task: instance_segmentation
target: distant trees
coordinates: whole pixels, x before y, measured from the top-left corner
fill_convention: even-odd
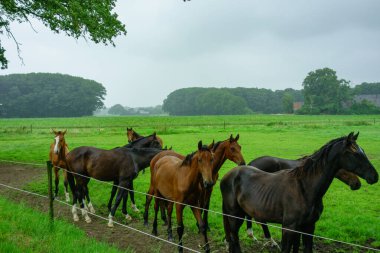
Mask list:
[[[349,82],[343,79],[338,79],[335,71],[328,68],[318,69],[309,73],[307,77],[304,79],[303,84],[304,90],[303,90],[305,101],[302,110],[304,113],[315,114],[337,114],[343,112],[343,105],[351,100]]]
[[[269,89],[247,88],[183,88],[175,91],[168,95],[163,104],[163,110],[167,112],[171,115],[210,115],[233,114],[262,113],[287,113],[292,110],[293,102],[296,98],[298,101],[302,101],[302,92],[291,89],[287,89],[286,91],[273,91]],[[286,105],[285,107],[283,99],[286,94],[287,98]]]
[[[94,81],[72,76],[59,74],[35,73],[29,74],[17,74],[0,76],[0,100],[2,117],[73,117],[91,115],[97,109],[104,107],[103,101],[106,94],[106,90],[101,84]]]

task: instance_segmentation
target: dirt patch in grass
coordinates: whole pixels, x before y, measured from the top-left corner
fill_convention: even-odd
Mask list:
[[[138,253],[143,252],[177,252],[177,246],[166,243],[151,237],[151,224],[148,228],[143,226],[142,213],[140,218],[134,220],[127,225],[147,234],[145,234],[134,231],[125,227],[121,226],[115,224],[114,228],[108,228],[105,220],[92,216],[92,222],[88,224],[82,219],[78,222],[73,222],[70,207],[59,203],[54,203],[55,219],[62,219],[75,225],[84,231],[89,236],[116,246],[122,250],[131,249]],[[30,182],[44,177],[45,169],[31,167],[11,164],[0,163],[0,183],[19,188]],[[24,193],[19,192],[0,186],[0,194],[15,202],[24,202],[29,206],[42,212],[48,212],[48,199]],[[336,243],[326,244],[319,240],[315,240],[315,252],[367,252],[367,251],[352,247]],[[186,231],[186,226],[183,241],[185,246],[198,251],[202,252],[198,245],[202,242],[200,235]],[[280,252],[274,248],[271,249],[264,247],[262,242],[253,242],[243,244],[243,252]],[[227,252],[226,248],[222,240],[213,238],[210,232],[209,237],[211,252]],[[159,225],[159,238],[167,239],[165,226]],[[97,214],[103,217],[107,217],[108,210],[97,210]],[[176,229],[173,225],[173,234],[177,242]],[[125,221],[118,220],[118,222],[125,224]],[[185,227],[187,222],[195,222],[195,220],[190,221],[185,221]],[[190,252],[185,249],[184,252]]]

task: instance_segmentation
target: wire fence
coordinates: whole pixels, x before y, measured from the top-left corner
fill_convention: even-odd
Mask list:
[[[57,167],[69,173],[82,177],[96,181],[106,185],[115,186],[118,188],[139,194],[152,197],[158,199],[176,204],[187,206],[194,208],[200,209],[202,211],[207,211],[214,214],[222,216],[227,216],[232,218],[241,220],[245,221],[249,221],[248,219],[227,214],[209,209],[204,208],[187,204],[156,196],[147,193],[134,190],[123,187],[109,182],[103,181],[84,175],[67,170],[65,168]],[[261,225],[266,225],[275,229],[284,230],[300,234],[301,235],[305,235],[320,239],[334,242],[343,244],[354,247],[360,248],[366,250],[370,250],[380,252],[380,249],[378,249],[366,246],[353,243],[347,242],[313,234],[306,233],[304,232],[286,228],[272,224],[269,224],[252,220],[252,222]],[[148,235],[162,241],[178,246],[178,244],[152,235],[134,228],[114,221],[114,223],[143,234]],[[34,195],[41,197],[47,198],[49,197],[36,193],[27,191],[0,183],[0,186],[6,187],[15,190]],[[23,165],[44,166],[44,164],[34,163],[27,163],[15,161],[7,160],[0,159],[0,162],[11,163]],[[101,219],[107,220],[109,219],[104,217],[90,213],[88,213]],[[59,203],[71,206],[71,205],[61,200],[55,199]],[[183,248],[193,252],[200,252],[195,250],[188,248],[182,246]],[[79,209],[79,207],[76,208]]]

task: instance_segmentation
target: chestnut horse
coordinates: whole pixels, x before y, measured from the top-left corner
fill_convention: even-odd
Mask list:
[[[218,178],[218,173],[220,169],[224,163],[227,159],[239,165],[245,164],[245,161],[241,152],[241,146],[238,144],[239,134],[234,138],[232,134],[227,140],[217,142],[214,146],[213,144],[212,152],[214,153],[214,159],[212,171],[212,177],[214,183]],[[156,163],[160,158],[168,155],[177,157],[182,160],[186,157],[171,150],[167,150],[169,151],[164,151],[156,155],[151,161],[150,167],[151,173],[151,181],[150,188],[146,197],[146,200],[144,216],[144,225],[148,225],[148,216],[149,206],[152,198],[153,190],[153,183],[154,167]],[[205,224],[206,228],[208,228],[208,219],[207,210],[209,207],[213,186],[209,188],[203,190],[205,191],[202,195],[203,199],[201,200],[202,206],[206,210],[203,215],[203,220]],[[161,209],[161,218],[166,222],[165,210]]]
[[[263,156],[255,159],[251,161],[248,165],[270,173],[276,172],[282,170],[288,169],[292,169],[302,165],[302,163],[307,159],[307,155],[296,160],[285,159],[276,157],[268,156]],[[351,190],[357,190],[361,187],[361,183],[359,179],[355,174],[350,172],[343,169],[339,169],[335,177],[344,183],[350,186]],[[263,231],[266,239],[270,239],[273,245],[277,245],[272,239],[269,231],[267,225],[262,224]],[[252,222],[250,221],[250,217],[247,217],[248,221],[247,222],[247,235],[254,238],[252,228]],[[321,209],[320,212],[324,211],[323,210],[323,203],[320,204]]]
[[[356,142],[358,135],[351,133],[347,136],[332,140],[306,159],[302,165],[293,169],[279,171],[275,173],[265,172],[250,166],[239,166],[231,170],[222,178],[220,186],[223,200],[222,206],[224,227],[226,239],[229,244],[229,252],[241,252],[238,233],[245,216],[250,216],[260,222],[271,222],[283,224],[281,247],[282,252],[290,252],[293,247],[293,252],[298,252],[300,241],[300,234],[293,231],[298,231],[313,235],[316,223],[321,215],[321,207],[322,199],[339,169],[344,168],[348,171],[352,172],[366,180],[370,185],[378,182],[378,174],[361,147]],[[312,252],[313,236],[305,235],[303,239],[304,252]]]
[[[127,135],[128,141],[129,143],[143,137],[145,137],[139,134],[135,131],[134,132],[133,128],[128,128],[127,126]],[[157,136],[158,141],[160,142],[161,146],[163,146],[163,142],[161,138]]]
[[[111,194],[110,202],[112,202],[113,196],[116,192],[115,188],[118,186],[131,190],[131,183],[141,169],[146,168],[149,164],[151,159],[158,153],[162,151],[160,143],[156,139],[154,135],[136,140],[132,144],[137,145],[138,141],[144,144],[142,148],[132,148],[120,147],[109,150],[100,149],[93,147],[80,147],[76,148],[69,153],[66,158],[69,172],[73,172],[76,174],[68,173],[68,179],[73,195],[73,206],[72,210],[74,221],[80,220],[77,214],[76,205],[78,201],[82,210],[82,214],[85,218],[86,222],[91,222],[84,204],[84,196],[87,199],[90,212],[94,212],[90,199],[87,185],[91,177],[103,181],[113,181],[114,185]],[[109,221],[108,225],[112,227],[112,219],[121,200],[123,197],[123,207],[122,212],[126,215],[126,219],[131,219],[126,210],[127,192],[125,189],[119,188],[115,203],[110,212]],[[82,175],[87,177],[82,177]]]
[[[52,129],[52,133],[53,132],[55,136],[54,141],[55,142],[50,145],[49,158],[49,159],[52,163],[54,168],[55,178],[55,193],[54,197],[57,197],[58,193],[59,185],[59,169],[62,168],[66,169],[66,155],[68,154],[69,150],[67,145],[65,139],[64,135],[66,134],[67,130],[63,131],[56,131]],[[68,187],[67,174],[66,170],[63,170],[64,182],[65,197],[67,202],[71,201],[70,200],[70,199],[67,187]]]
[[[202,192],[200,185],[201,184],[206,188],[211,187],[214,183],[212,179],[212,172],[213,154],[211,150],[212,146],[207,147],[202,145],[202,141],[199,141],[197,151],[186,156],[184,160],[178,158],[174,156],[165,156],[158,160],[154,167],[153,185],[155,200],[155,214],[152,233],[157,236],[157,222],[158,206],[163,202],[167,203],[168,221],[168,234],[169,240],[172,240],[172,224],[171,219],[174,202],[176,202],[176,206],[177,229],[179,244],[178,248],[179,252],[183,252],[182,243],[182,238],[184,229],[183,220],[183,210],[187,204],[190,205],[192,212],[198,223],[203,236],[206,252],[211,252],[208,244],[207,233],[201,215],[200,207],[199,197]],[[163,198],[167,199],[168,201],[161,200]]]

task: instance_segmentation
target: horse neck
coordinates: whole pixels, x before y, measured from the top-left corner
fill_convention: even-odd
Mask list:
[[[212,173],[213,177],[217,175],[218,173],[218,172],[226,160],[227,159],[225,153],[226,146],[225,142],[221,142],[213,152],[214,152],[214,160],[213,164]]]
[[[181,166],[178,171],[179,175],[179,178],[181,178],[181,186],[186,189],[190,191],[199,186],[200,181],[201,183],[202,176],[198,166],[197,158],[192,158],[190,164],[184,165]]]
[[[61,147],[59,149],[58,156],[59,160],[65,160],[66,156],[68,152],[68,150],[67,146],[64,139],[63,141],[62,139]]]
[[[132,138],[133,137],[132,139],[134,140],[144,137],[136,132],[133,132]]]
[[[309,204],[314,204],[318,201],[321,201],[331,184],[337,172],[340,168],[339,163],[338,165],[337,157],[333,157],[330,161],[327,161],[325,165],[320,165],[316,168],[310,171],[305,172],[305,176],[301,179],[300,179],[303,190]]]
[[[141,170],[149,166],[150,162],[155,155],[162,151],[163,150],[156,149],[158,150],[151,149],[153,150],[144,150],[144,152],[134,151],[132,151],[131,150],[134,161],[140,170]]]

